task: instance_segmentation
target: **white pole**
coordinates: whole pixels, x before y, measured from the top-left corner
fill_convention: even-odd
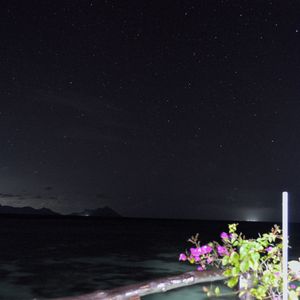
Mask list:
[[[288,193],[283,191],[282,196],[282,220],[283,240],[283,248],[282,267],[283,287],[283,300],[288,300]]]

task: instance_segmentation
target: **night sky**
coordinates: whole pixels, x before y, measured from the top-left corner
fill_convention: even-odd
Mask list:
[[[63,214],[108,205],[124,216],[138,217],[225,219],[254,220],[276,220],[281,213],[281,193],[284,189],[291,193],[291,214],[294,219],[300,220],[300,180],[300,1],[235,1],[215,0],[176,1],[172,0],[154,1],[73,0],[11,1],[1,4],[0,91],[0,205],[47,207]]]

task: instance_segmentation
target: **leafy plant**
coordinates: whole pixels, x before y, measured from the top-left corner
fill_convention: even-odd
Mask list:
[[[234,223],[229,225],[228,233],[223,231],[220,236],[221,243],[214,241],[202,246],[199,239],[199,235],[193,236],[188,240],[194,245],[190,250],[180,254],[179,260],[188,262],[198,265],[197,270],[203,271],[211,267],[221,268],[226,279],[225,283],[230,288],[235,288],[237,293],[240,297],[246,294],[250,294],[257,299],[280,299],[282,295],[282,233],[280,227],[275,224],[269,233],[259,234],[258,238],[254,239],[246,239],[242,233],[237,234],[237,228],[238,224]],[[293,261],[289,263],[289,273],[288,278],[291,283],[289,286],[289,299],[297,299],[300,294],[300,288],[293,284],[292,282],[300,279],[300,261]],[[216,296],[220,295],[220,290],[218,287],[213,290],[205,290],[207,294]]]

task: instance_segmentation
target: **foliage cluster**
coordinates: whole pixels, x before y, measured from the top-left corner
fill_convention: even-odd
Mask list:
[[[246,294],[250,294],[257,299],[281,299],[282,295],[282,233],[280,227],[275,224],[269,233],[259,234],[256,239],[246,239],[242,233],[237,234],[237,228],[238,224],[234,223],[229,225],[228,233],[223,231],[220,236],[222,242],[213,241],[202,246],[199,240],[199,235],[193,236],[188,240],[194,245],[189,250],[179,255],[179,260],[183,261],[187,261],[192,264],[196,264],[199,271],[203,271],[209,268],[214,267],[221,268],[226,279],[226,285],[230,288],[235,288],[237,294],[241,297]],[[293,261],[289,263],[289,272],[288,276],[289,282],[289,299],[297,299],[300,294],[300,288],[295,283],[300,277],[300,261]],[[220,295],[220,288],[217,287],[213,290],[204,289],[211,296],[216,296]]]

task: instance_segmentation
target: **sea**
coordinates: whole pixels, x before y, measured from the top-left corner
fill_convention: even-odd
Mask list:
[[[190,248],[191,244],[186,241],[197,232],[202,243],[218,239],[221,231],[227,231],[229,221],[176,220],[156,219],[132,219],[128,218],[108,219],[102,219],[89,217],[65,218],[51,217],[47,218],[35,217],[6,216],[0,218],[0,299],[7,300],[21,300],[44,299],[80,295],[98,290],[105,290],[162,277],[176,275],[195,270],[195,266],[178,261],[178,254]],[[192,300],[206,298],[201,285],[141,297],[146,300],[177,300],[181,299]],[[250,222],[239,222],[239,231],[243,232],[247,237],[256,237],[258,232],[263,233],[269,231],[274,223]],[[290,224],[290,258],[297,259],[300,254],[300,224]],[[222,286],[222,290],[226,295],[227,289]],[[224,298],[233,299],[233,295]]]

